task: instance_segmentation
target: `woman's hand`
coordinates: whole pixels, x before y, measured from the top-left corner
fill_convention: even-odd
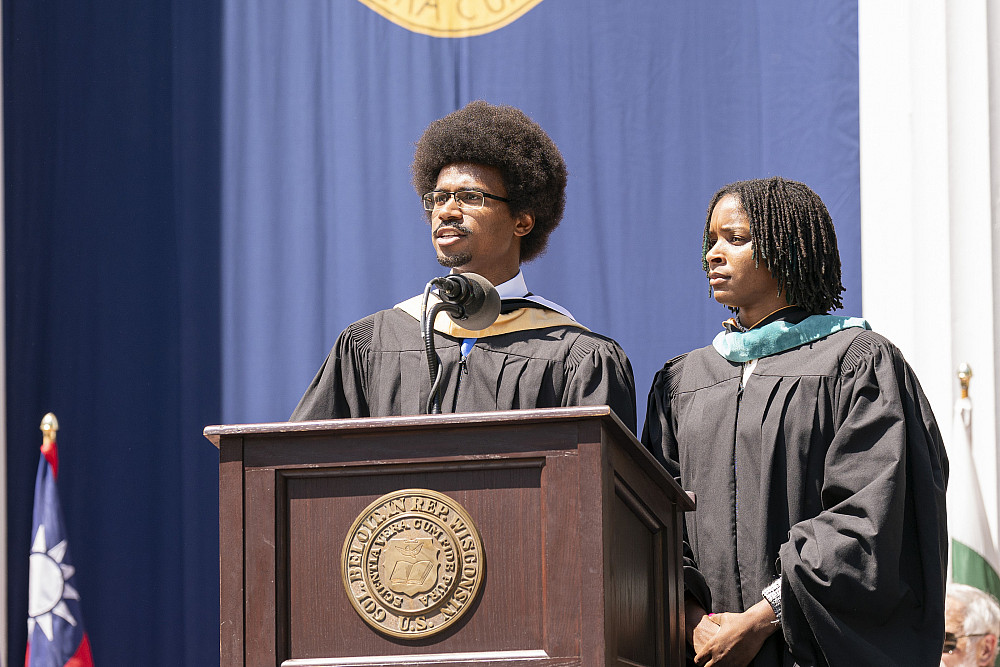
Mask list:
[[[743,613],[722,613],[707,615],[700,619],[691,632],[692,645],[696,650],[695,661],[698,665],[708,667],[744,667],[750,663],[757,654],[766,639],[778,629],[773,611],[769,603],[763,599]],[[691,617],[688,613],[685,620]]]

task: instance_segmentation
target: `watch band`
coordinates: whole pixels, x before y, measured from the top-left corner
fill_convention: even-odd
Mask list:
[[[776,622],[780,625],[782,618],[781,595],[781,579],[779,578],[762,590],[762,596],[771,606],[776,618]]]

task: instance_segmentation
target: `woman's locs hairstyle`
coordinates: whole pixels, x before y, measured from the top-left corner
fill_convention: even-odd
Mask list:
[[[702,257],[704,271],[709,271],[706,255],[710,248],[709,231],[712,212],[721,198],[734,194],[749,219],[755,260],[759,264],[762,260],[778,283],[779,290],[784,290],[788,303],[819,315],[843,306],[841,293],[845,291],[841,278],[841,263],[832,219],[821,198],[805,184],[776,177],[735,182],[725,186],[715,193],[708,208],[703,241]]]

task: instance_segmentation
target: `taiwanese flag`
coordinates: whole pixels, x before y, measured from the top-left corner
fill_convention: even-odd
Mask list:
[[[84,630],[80,600],[75,584],[75,569],[72,565],[56,484],[58,458],[54,432],[58,428],[53,415],[47,415],[42,428],[45,433],[36,479],[33,515],[32,544],[30,556],[28,610],[28,641],[25,660],[25,667],[94,667],[88,637]]]

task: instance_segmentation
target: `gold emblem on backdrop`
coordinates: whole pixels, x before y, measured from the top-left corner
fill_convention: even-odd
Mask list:
[[[341,573],[351,603],[365,622],[380,632],[400,638],[422,638],[438,633],[458,620],[468,609],[480,590],[485,572],[485,556],[479,534],[470,516],[456,501],[441,493],[424,489],[407,489],[384,495],[367,507],[356,519],[347,534],[342,552]]]
[[[466,37],[484,34],[501,28],[516,20],[538,4],[542,0],[358,0],[363,4],[392,22],[411,31],[435,37]]]

